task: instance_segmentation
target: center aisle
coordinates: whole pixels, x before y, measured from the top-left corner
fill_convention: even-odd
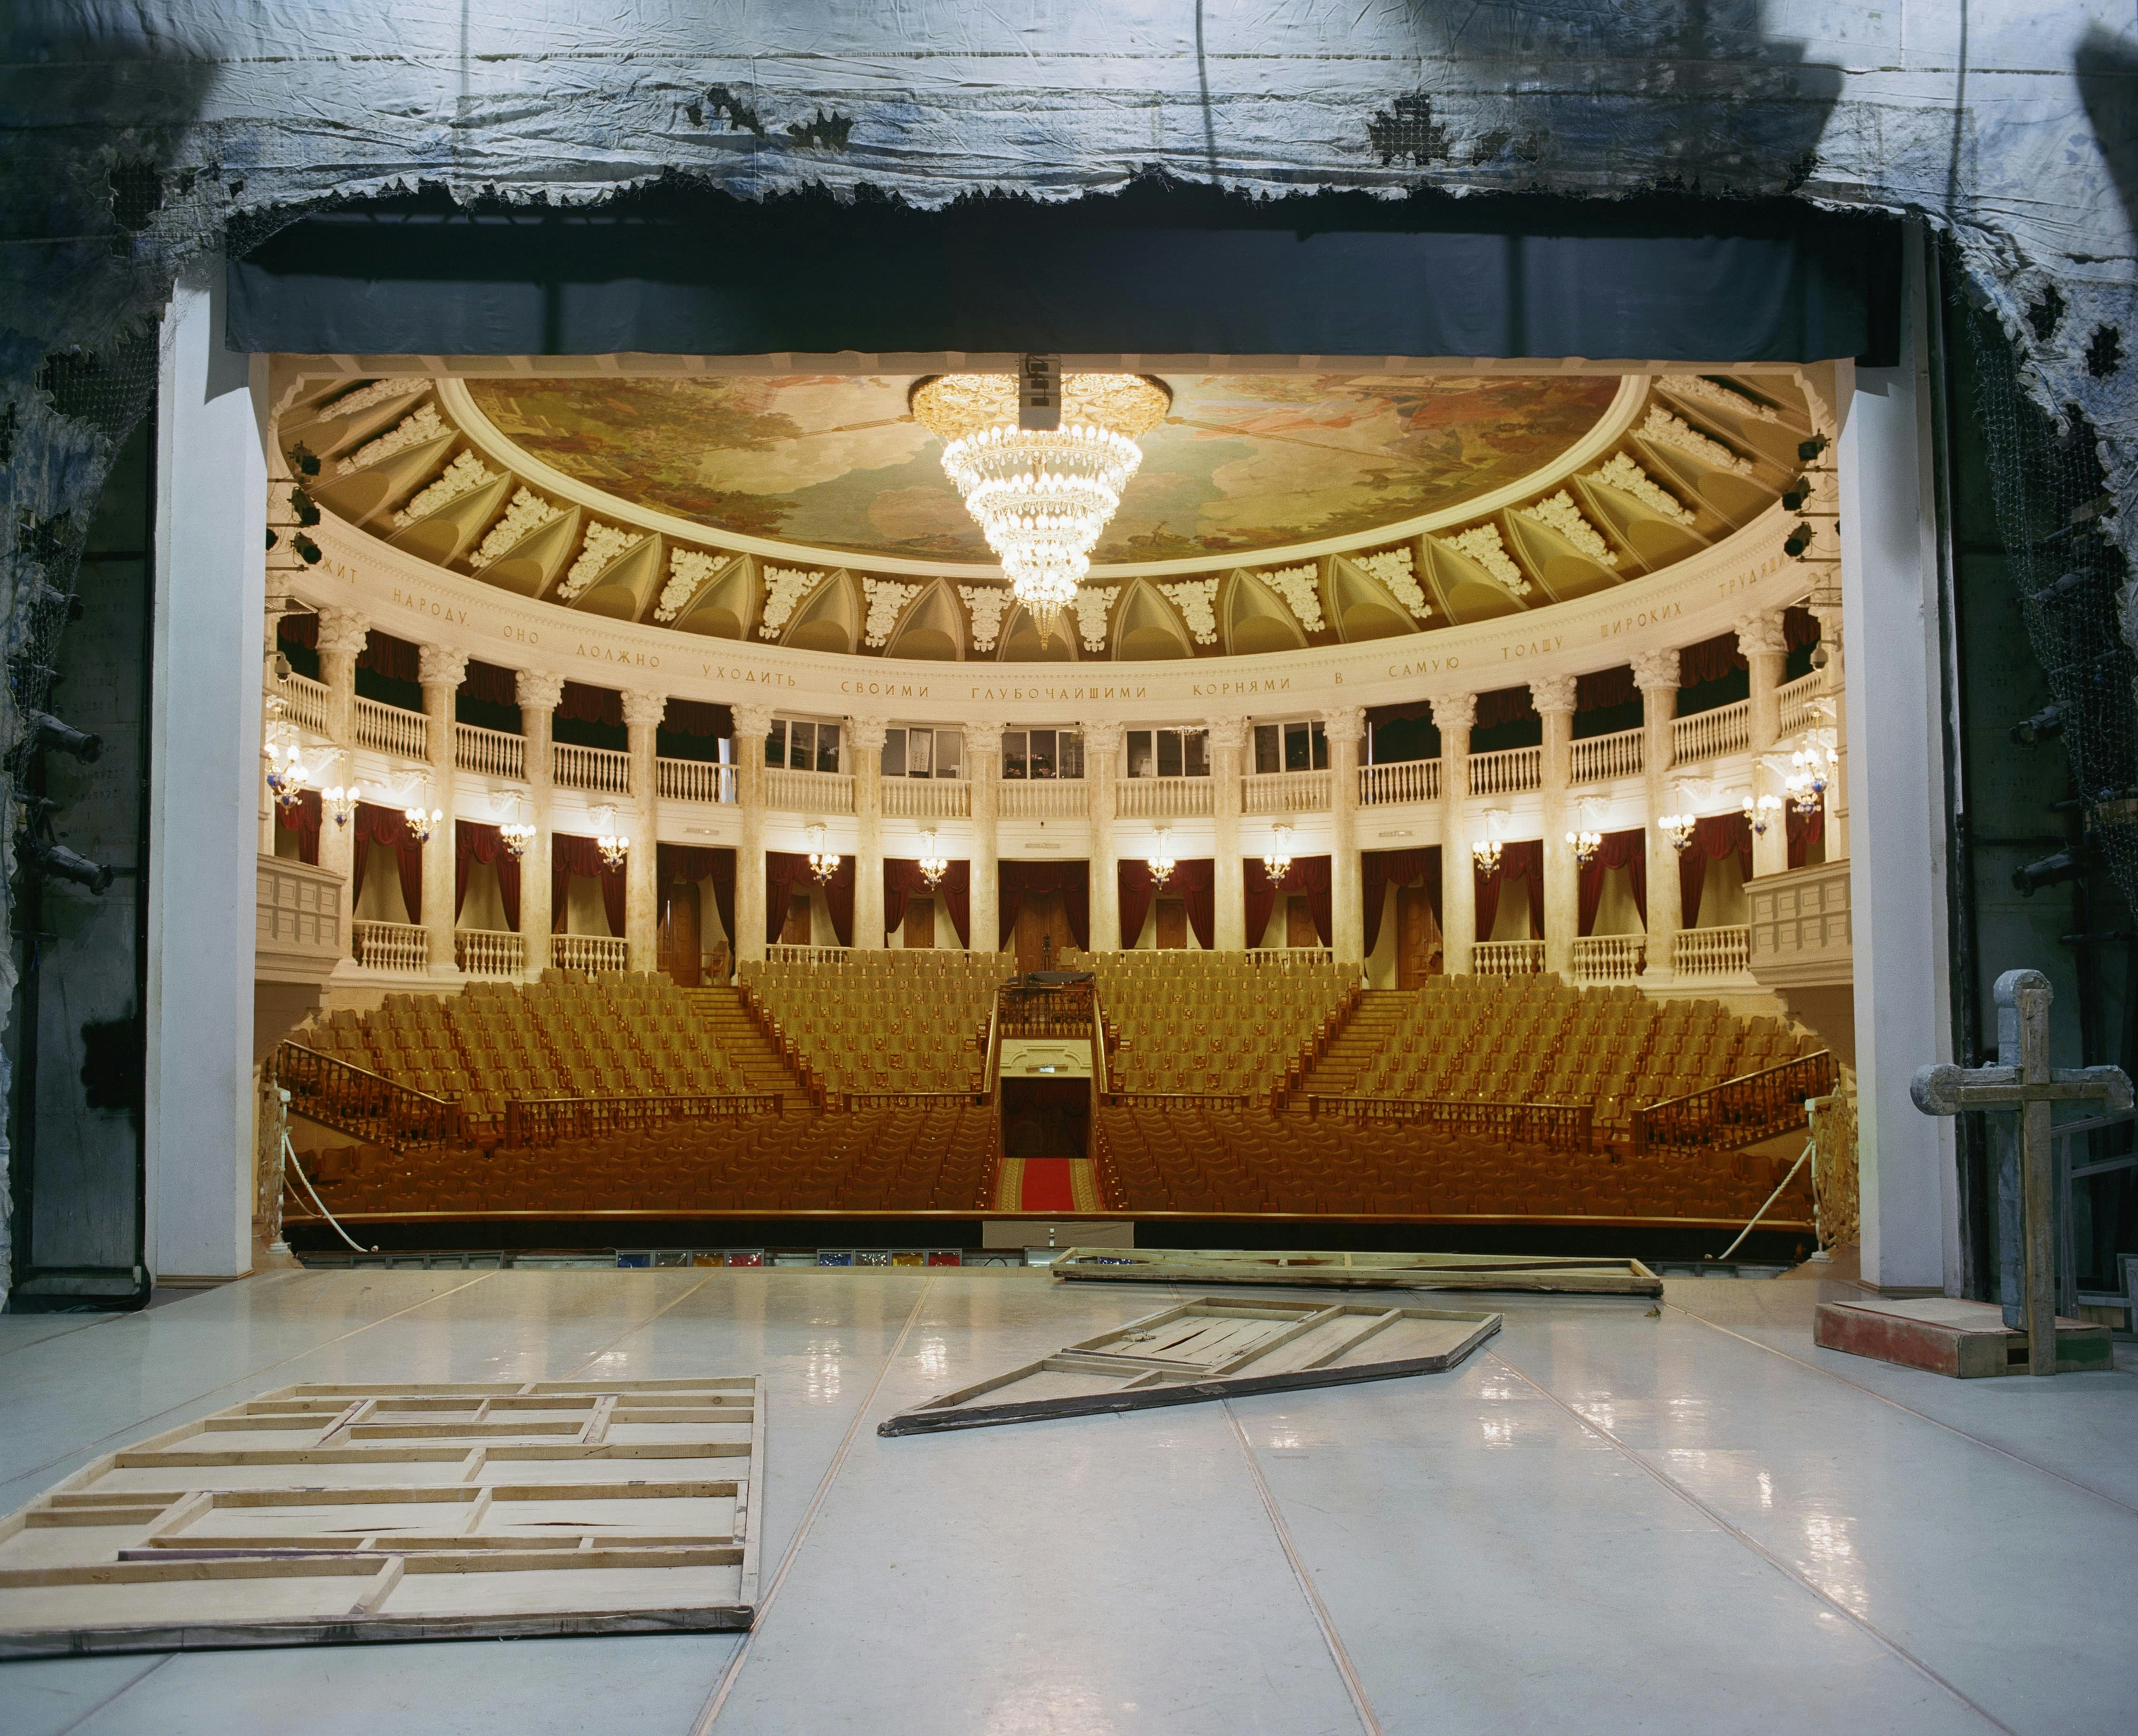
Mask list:
[[[1086,1159],[1034,1158],[999,1159],[994,1208],[1001,1212],[1096,1212],[1104,1209],[1092,1163]]]

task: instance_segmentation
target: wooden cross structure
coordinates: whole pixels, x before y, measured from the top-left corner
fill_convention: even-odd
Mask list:
[[[1994,986],[1999,1019],[1998,1064],[1973,1070],[1948,1064],[1922,1066],[1913,1076],[1910,1092],[1917,1109],[1931,1115],[1986,1110],[1996,1114],[2000,1285],[2005,1326],[2027,1333],[2030,1374],[2053,1375],[2057,1364],[2052,1129],[2054,1105],[2067,1102],[2099,1102],[2112,1111],[2129,1111],[2133,1106],[2132,1080],[2117,1066],[2054,1069],[2048,1065],[2048,1023],[2053,988],[2043,973],[2025,969],[2004,973]]]

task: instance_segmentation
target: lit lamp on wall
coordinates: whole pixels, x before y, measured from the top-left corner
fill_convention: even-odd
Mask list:
[[[1267,873],[1272,881],[1281,881],[1288,873],[1293,861],[1289,851],[1293,831],[1289,825],[1279,825],[1273,828],[1273,843],[1262,859]]]
[[[442,819],[442,811],[436,807],[426,810],[419,802],[404,808],[403,816],[411,835],[418,844],[427,844]]]
[[[1484,817],[1484,832],[1471,844],[1473,861],[1478,872],[1489,877],[1498,873],[1502,862],[1503,847],[1498,835],[1501,822],[1509,817],[1506,810],[1487,810]]]
[[[1743,811],[1755,836],[1763,836],[1785,805],[1782,799],[1771,794],[1761,796],[1756,801],[1748,793],[1741,798]]]
[[[1674,850],[1681,854],[1691,846],[1698,817],[1690,813],[1674,813],[1659,817],[1657,824]]]
[[[286,812],[295,807],[301,798],[308,773],[302,761],[302,745],[295,731],[280,727],[271,736],[264,752],[267,762],[266,781],[269,790],[276,805]]]
[[[515,792],[505,792],[495,796],[495,810],[500,815],[499,830],[502,844],[508,854],[515,861],[523,859],[536,833],[536,828],[520,817],[526,799]]]
[[[1838,767],[1838,755],[1833,749],[1813,749],[1791,753],[1791,772],[1784,781],[1789,795],[1799,813],[1808,815],[1818,810],[1822,804],[1830,769]]]
[[[347,786],[336,785],[325,789],[322,793],[324,812],[339,830],[346,827],[353,817],[354,807],[361,799],[360,788],[354,783]]]
[[[838,854],[827,851],[827,830],[822,822],[811,824],[806,830],[810,846],[808,861],[813,875],[821,884],[828,884],[840,867],[842,858]]]
[[[1578,865],[1584,868],[1591,864],[1599,851],[1603,840],[1602,834],[1596,831],[1583,829],[1567,832],[1565,837]]]
[[[949,862],[939,851],[936,834],[932,829],[921,834],[922,852],[917,861],[923,884],[931,891],[939,886],[947,871]]]
[[[612,869],[619,866],[627,858],[630,846],[628,837],[617,831],[615,809],[608,805],[593,810],[592,815],[597,831],[596,841],[598,851],[605,866]]]
[[[1164,888],[1177,865],[1169,848],[1169,829],[1162,829],[1158,832],[1154,847],[1146,860],[1154,887]]]

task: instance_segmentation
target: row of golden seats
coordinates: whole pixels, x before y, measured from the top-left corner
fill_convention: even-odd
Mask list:
[[[1131,1106],[1101,1108],[1098,1127],[1118,1210],[1358,1214],[1394,1213],[1562,1217],[1745,1220],[1788,1172],[1788,1161],[1742,1153],[1566,1152],[1494,1142],[1447,1130],[1382,1122],[1356,1124],[1223,1112]],[[1802,1173],[1771,1213],[1776,1222],[1809,1221],[1809,1185]]]
[[[832,1091],[979,1091],[985,1060],[974,1044],[974,1031],[984,1028],[997,987],[1014,970],[1014,961],[999,954],[918,948],[846,953],[832,962],[783,959],[744,961],[740,983],[769,1021],[775,1040],[792,1045],[797,1056]]]
[[[989,1112],[954,1104],[922,1109],[881,1109],[850,1115],[743,1119],[734,1122],[671,1124],[654,1129],[532,1148],[498,1147],[486,1154],[474,1146],[406,1154],[377,1147],[332,1148],[306,1158],[305,1168],[329,1211],[371,1216],[518,1212],[560,1215],[599,1211],[972,1211],[991,1197],[996,1144]],[[286,1212],[300,1221],[310,1209],[292,1178]]]

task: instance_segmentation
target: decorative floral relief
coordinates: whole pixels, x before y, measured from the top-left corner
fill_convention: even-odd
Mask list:
[[[759,628],[759,636],[769,640],[776,638],[789,621],[798,603],[822,581],[826,574],[821,570],[800,570],[768,566],[764,568],[766,597]]]
[[[972,648],[983,651],[993,649],[999,636],[1001,622],[1013,597],[1012,592],[1005,588],[959,585],[957,588],[969,612]]]
[[[418,376],[382,379],[354,390],[325,407],[320,413],[325,417],[344,417],[360,413],[390,400],[407,397],[427,387],[429,381]]]
[[[596,521],[588,522],[580,553],[558,591],[560,599],[569,601],[586,591],[600,573],[623,554],[647,540],[647,537]]]
[[[1408,547],[1401,547],[1351,558],[1354,564],[1380,583],[1418,620],[1430,619],[1433,611],[1415,576],[1413,552]]]
[[[1159,585],[1159,589],[1180,610],[1191,635],[1197,644],[1208,645],[1216,642],[1217,629],[1213,605],[1218,579],[1213,578]]]
[[[1313,563],[1266,571],[1257,575],[1279,593],[1302,627],[1311,632],[1322,630],[1325,625],[1320,603],[1317,568]]]
[[[1567,490],[1563,488],[1553,495],[1520,510],[1522,515],[1550,527],[1594,562],[1607,567],[1617,566],[1619,557],[1583,516]]]
[[[448,432],[435,406],[426,402],[392,429],[364,446],[339,466],[343,474],[369,466],[412,446],[441,436]]]
[[[673,622],[685,606],[721,566],[725,558],[695,549],[679,548],[671,550],[670,574],[657,602],[653,618],[661,622]]]
[[[487,534],[476,551],[469,558],[471,568],[481,569],[503,555],[534,530],[562,516],[564,510],[523,485],[518,489],[505,513]]]
[[[867,646],[879,647],[886,644],[901,611],[921,590],[922,585],[864,577],[862,582],[867,605],[863,640]]]
[[[1080,588],[1074,601],[1081,643],[1086,651],[1096,652],[1103,649],[1106,640],[1108,616],[1121,587]]]
[[[497,480],[498,473],[486,467],[473,451],[462,451],[436,480],[409,500],[406,506],[395,513],[393,521],[397,527],[406,527],[471,492]]]
[[[1674,523],[1691,524],[1696,514],[1647,475],[1629,455],[1621,452],[1583,479],[1591,483],[1608,486],[1631,496]]]
[[[1506,554],[1497,527],[1488,524],[1473,527],[1449,539],[1452,546],[1484,569],[1493,580],[1514,596],[1527,595],[1531,587],[1515,562]]]
[[[1752,463],[1722,444],[1698,432],[1659,406],[1652,404],[1638,432],[1643,438],[1682,450],[1711,466],[1745,476],[1752,474]]]
[[[1682,397],[1701,400],[1730,414],[1769,423],[1779,423],[1783,420],[1778,410],[1728,386],[1698,374],[1670,374],[1662,376],[1657,383]]]

